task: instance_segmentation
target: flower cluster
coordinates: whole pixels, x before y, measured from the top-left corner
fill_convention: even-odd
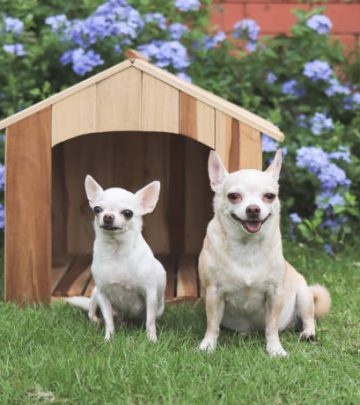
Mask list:
[[[327,62],[318,60],[313,60],[315,61],[308,62],[304,65],[304,69],[303,72],[304,76],[310,79],[311,81],[316,82],[321,80],[324,81],[328,81],[331,77],[333,73],[332,69],[331,68]]]
[[[290,80],[285,82],[281,85],[281,92],[286,95],[295,96],[297,96],[298,97],[303,95],[304,94],[304,90],[300,88],[298,83],[297,80],[293,79]]]
[[[200,9],[200,5],[201,5],[199,0],[175,0],[174,4],[177,10],[184,12],[195,11],[196,11]]]
[[[163,68],[164,67],[172,66],[176,69],[180,71],[185,69],[189,66],[190,62],[187,50],[180,42],[176,41],[168,41],[156,40],[147,44],[139,46],[138,50],[146,56],[150,58],[155,59],[156,65]]]
[[[233,30],[233,38],[244,39],[248,41],[246,47],[250,52],[254,51],[256,48],[258,38],[260,30],[260,28],[254,20],[250,19],[244,19],[239,21],[234,25]]]
[[[95,67],[100,65],[104,63],[104,62],[100,55],[91,50],[85,51],[81,48],[77,48],[77,49],[66,51],[62,56],[60,60],[63,65],[72,64],[74,72],[80,75],[83,75],[90,71]]]
[[[24,29],[24,23],[20,19],[11,17],[6,15],[3,20],[5,32],[12,35],[13,38],[17,37],[23,33]],[[8,53],[12,54],[15,56],[24,56],[26,53],[23,44],[18,42],[14,43],[8,43],[3,45],[3,50]]]
[[[317,112],[311,119],[310,117],[310,125],[312,133],[317,136],[321,135],[324,131],[334,129],[334,126],[332,118],[328,117],[326,114]]]
[[[332,23],[329,18],[323,15],[314,15],[308,19],[306,23],[307,27],[317,32],[318,34],[323,35],[328,34],[330,29],[332,28]]]

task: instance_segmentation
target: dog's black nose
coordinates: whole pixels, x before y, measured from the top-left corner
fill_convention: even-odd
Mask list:
[[[249,205],[246,209],[246,213],[248,217],[253,218],[257,218],[259,215],[261,210],[259,206],[255,205]]]
[[[105,214],[103,218],[104,223],[107,224],[112,224],[114,220],[114,215],[112,214]]]

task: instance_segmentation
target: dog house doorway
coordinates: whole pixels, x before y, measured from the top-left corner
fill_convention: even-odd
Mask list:
[[[165,133],[139,132],[112,132],[84,135],[68,140],[53,147],[52,154],[52,296],[90,295],[93,287],[90,271],[91,255],[94,236],[93,225],[93,215],[88,205],[84,189],[84,177],[89,173],[105,188],[116,186],[126,188],[133,193],[153,180],[159,180],[161,184],[160,199],[154,212],[144,217],[144,236],[154,252],[166,269],[168,281],[166,292],[167,300],[196,298],[199,294],[197,270],[197,261],[207,226],[212,214],[212,197],[207,172],[207,161],[210,148],[188,137]]]

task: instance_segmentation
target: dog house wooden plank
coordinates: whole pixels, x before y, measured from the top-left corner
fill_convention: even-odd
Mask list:
[[[91,262],[91,255],[81,255],[76,257],[70,268],[61,280],[54,292],[54,296],[68,296],[68,291],[77,278],[88,268]]]
[[[7,225],[5,229],[5,300],[16,301],[21,304],[25,302],[33,303],[38,302],[49,303],[51,294],[51,106],[14,124],[7,128],[6,145],[6,182],[5,199],[6,219]]]
[[[68,290],[67,293],[68,296],[79,296],[83,294],[83,292],[85,292],[91,276],[90,266],[83,270],[80,274],[71,285]]]
[[[72,256],[68,256],[57,257],[59,258],[54,258],[52,262],[52,270],[51,274],[52,286],[51,290],[53,294],[54,293],[58,285],[64,276],[71,267],[72,264],[74,259]]]
[[[177,278],[177,291],[176,298],[194,297],[198,297],[198,279],[197,260],[196,256],[192,255],[184,255],[180,260],[178,265]]]
[[[141,106],[142,110],[142,130],[145,131],[164,132],[173,133],[179,133],[179,91],[154,77],[143,73],[142,80],[142,102]]]
[[[216,109],[216,150],[219,154],[223,161],[225,166],[229,170],[230,157],[231,139],[231,135],[232,117]]]
[[[151,64],[138,59],[136,59],[133,65],[149,75],[157,77],[158,79],[180,91],[189,95],[202,102],[207,104],[212,107],[256,129],[260,132],[264,132],[275,139],[282,141],[284,137],[283,133],[274,125],[270,122],[261,117],[234,104],[199,87],[189,83],[179,78],[174,75]]]
[[[137,164],[140,170],[132,171],[131,177],[138,176],[140,185],[142,187],[155,180],[159,180],[161,184],[160,196],[154,211],[149,215],[143,217],[144,222],[143,233],[145,238],[150,245],[153,251],[159,253],[169,253],[169,232],[167,218],[167,202],[169,197],[167,188],[169,181],[169,148],[171,141],[177,135],[169,135],[155,133],[151,134],[142,134],[142,149]]]
[[[97,84],[97,106],[96,110],[97,124],[97,132],[110,131],[139,131],[141,128],[141,78],[142,72],[132,67],[110,77],[105,79]]]
[[[261,133],[255,129],[243,123],[240,123],[240,150],[239,152],[240,168],[248,168],[261,170],[262,166],[262,146]]]
[[[165,299],[168,300],[173,300],[175,295],[175,280],[176,264],[175,257],[168,254],[163,254],[159,255],[156,255],[157,258],[161,263],[166,271],[167,275],[167,283],[165,293]]]
[[[95,132],[96,130],[96,85],[93,85],[70,96],[58,102],[53,105],[52,130],[52,146],[79,135]]]
[[[93,278],[91,277],[85,290],[83,294],[84,296],[89,297],[90,297],[95,286],[95,284]]]
[[[0,130],[4,128],[8,127],[16,122],[36,113],[46,108],[50,107],[54,104],[97,83],[105,78],[110,77],[115,74],[132,66],[132,62],[126,60],[89,78],[66,89],[38,103],[15,114],[1,121],[0,122]]]
[[[184,237],[185,243],[185,252],[188,254],[198,254],[202,247],[203,240],[205,236],[207,225],[211,218],[212,214],[212,192],[210,188],[207,169],[207,163],[210,149],[199,143],[190,141],[185,143],[185,159],[186,163],[185,168],[185,205],[183,213],[185,224],[185,233]]]
[[[185,93],[180,92],[180,133],[190,137],[213,148],[215,147],[215,109]]]

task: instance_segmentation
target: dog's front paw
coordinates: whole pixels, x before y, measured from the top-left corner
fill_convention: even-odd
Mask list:
[[[108,342],[109,342],[114,332],[114,331],[107,330],[105,334],[105,341]]]
[[[311,342],[315,342],[316,338],[315,337],[315,333],[310,332],[306,331],[302,331],[299,337],[299,339],[302,341]]]
[[[199,351],[204,351],[209,352],[209,353],[214,351],[216,347],[216,342],[212,340],[204,338],[200,344],[199,349],[201,350]]]
[[[150,342],[155,343],[156,343],[158,339],[157,340],[157,336],[156,333],[147,332],[147,337]]]
[[[288,354],[283,348],[281,345],[268,345],[266,348],[268,354],[272,357],[284,357],[288,356]]]

